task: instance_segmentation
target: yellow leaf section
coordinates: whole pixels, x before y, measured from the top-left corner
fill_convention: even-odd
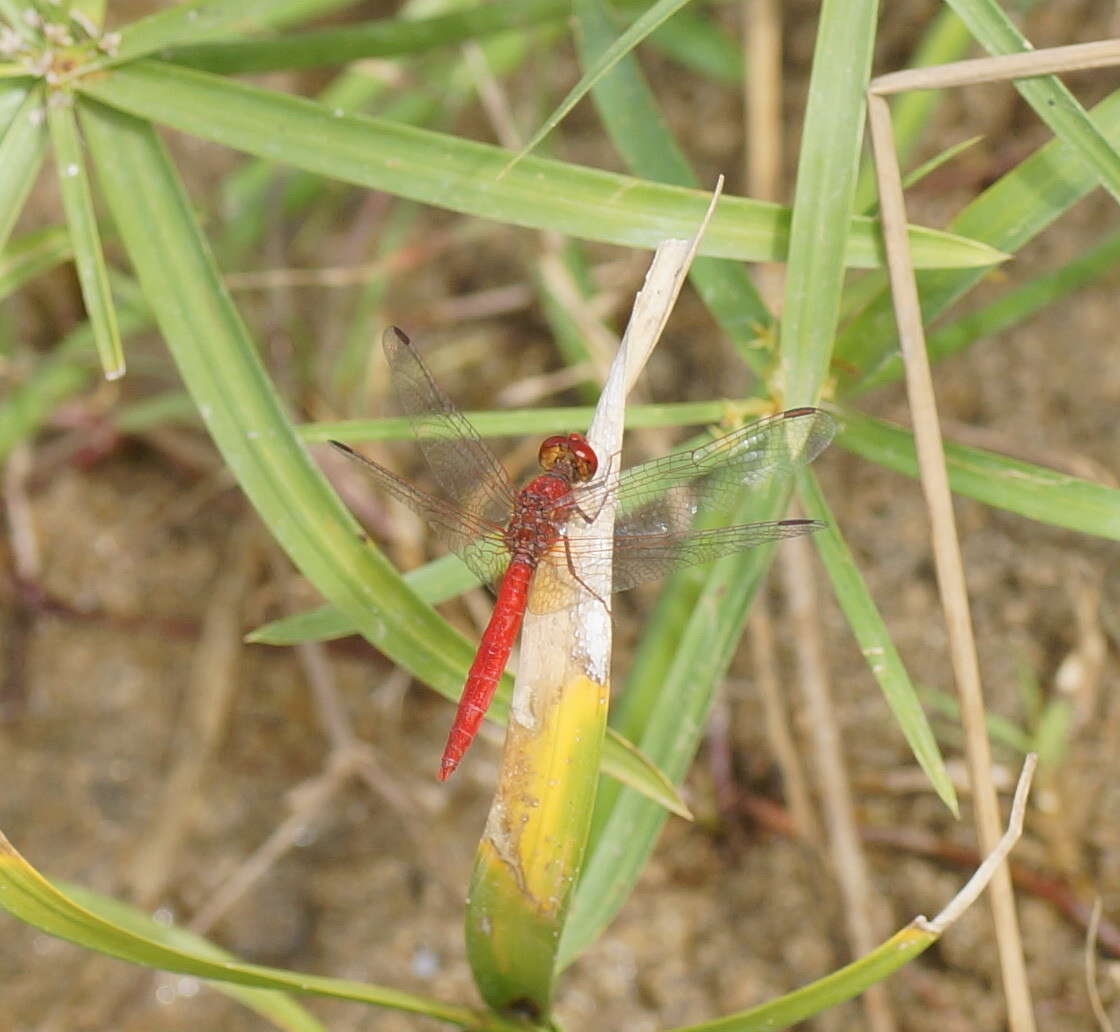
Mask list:
[[[510,715],[500,781],[476,859],[467,914],[467,950],[481,994],[498,1013],[524,1015],[538,1021],[547,1019],[559,939],[586,845],[605,729],[609,692],[608,684],[569,671],[539,672],[524,709],[516,697]]]

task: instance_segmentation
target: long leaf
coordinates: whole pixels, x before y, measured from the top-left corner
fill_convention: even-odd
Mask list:
[[[45,96],[41,87],[35,87],[27,92],[11,120],[0,142],[0,250],[4,247],[26,200],[40,168],[47,145],[47,131],[45,123]]]
[[[111,381],[124,375],[125,363],[119,328],[86,171],[82,146],[72,105],[51,104],[48,108],[48,120],[62,197],[81,290],[105,377]]]
[[[403,585],[391,566],[375,549],[363,545],[359,528],[306,454],[286,417],[209,254],[185,194],[150,126],[87,101],[80,106],[82,122],[102,187],[149,304],[211,435],[253,505],[290,556],[326,597],[348,615],[372,643],[421,678],[450,692],[458,688],[472,652],[465,641]]]
[[[501,1030],[512,1028],[506,1022],[485,1018],[468,1009],[374,985],[295,972],[215,958],[211,950],[196,951],[183,940],[173,946],[95,914],[63,894],[27,863],[0,833],[0,906],[16,917],[48,933],[87,948],[140,965],[256,988],[287,990],[312,995],[363,1002],[402,1011],[421,1014],[464,1027]]]
[[[119,43],[108,58],[99,64],[106,65],[126,62],[161,49],[187,45],[209,39],[225,37],[280,27],[346,6],[353,0],[189,0],[183,3],[167,7],[130,24],[122,31]]]
[[[357,115],[335,115],[315,103],[184,68],[140,60],[103,76],[83,79],[76,87],[107,105],[252,154],[342,180],[468,214],[627,246],[654,247],[661,239],[688,239],[708,206],[707,194],[544,159],[526,159],[499,180],[509,154],[499,148]],[[723,198],[702,243],[702,254],[751,260],[780,260],[785,254],[788,212],[779,206],[740,198]],[[916,262],[924,266],[988,266],[1001,260],[999,252],[932,230],[913,228],[910,239]],[[874,222],[853,218],[844,259],[851,266],[873,266],[881,261],[881,246]]]
[[[1056,75],[1014,80],[1015,88],[1056,136],[1070,145],[1115,199],[1120,200],[1120,155],[1095,124],[1073,94]],[[991,54],[1024,53],[1034,48],[994,0],[948,0],[949,4],[973,34]]]
[[[1079,531],[1112,540],[1120,540],[1120,490],[976,448],[946,443],[947,466],[951,487],[955,492],[988,504],[1053,526]],[[838,439],[841,445],[869,460],[912,477],[917,477],[917,464],[912,433],[904,428],[846,410],[842,415],[842,430]]]
[[[781,353],[785,405],[815,404],[828,369],[838,319],[845,264],[843,254],[853,200],[862,140],[866,85],[869,77],[878,0],[825,0],[820,15],[808,104],[802,134],[781,329]]]
[[[167,60],[189,67],[224,74],[239,74],[343,64],[364,58],[400,56],[425,52],[434,48],[477,39],[503,31],[528,27],[565,16],[571,0],[504,0],[428,18],[392,18],[257,40],[237,40],[176,47],[164,55]]]
[[[909,675],[891,639],[885,623],[841,534],[815,477],[810,470],[802,470],[798,477],[799,493],[807,516],[825,523],[825,529],[814,535],[814,543],[825,567],[838,602],[868,664],[914,755],[942,800],[955,816],[959,815],[957,799],[934,736]]]

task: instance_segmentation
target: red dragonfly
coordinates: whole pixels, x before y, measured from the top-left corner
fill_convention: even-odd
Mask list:
[[[385,490],[417,512],[484,583],[499,583],[496,602],[465,684],[440,765],[439,780],[446,780],[458,765],[480,726],[508,659],[527,608],[540,613],[574,604],[583,593],[571,590],[581,564],[612,554],[612,591],[623,590],[666,573],[766,543],[815,531],[824,524],[803,518],[695,531],[692,526],[697,512],[733,499],[744,485],[783,478],[818,455],[833,438],[836,423],[825,411],[809,407],[792,409],[752,423],[700,447],[651,460],[622,472],[613,483],[608,476],[595,480],[599,465],[595,452],[580,433],[545,438],[538,455],[543,471],[518,491],[490,447],[437,384],[407,335],[391,326],[382,338],[394,387],[442,495],[424,493],[338,441],[329,443],[361,464]],[[617,507],[612,539],[569,539],[565,529],[574,518],[590,522],[609,501]]]

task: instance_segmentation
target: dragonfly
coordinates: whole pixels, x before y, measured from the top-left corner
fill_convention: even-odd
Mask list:
[[[361,465],[383,491],[414,510],[483,583],[497,585],[494,608],[465,683],[437,774],[443,782],[455,771],[478,731],[507,663],[526,611],[546,612],[573,605],[591,591],[579,571],[610,557],[612,591],[621,591],[679,569],[823,528],[818,520],[796,519],[697,529],[695,515],[740,497],[743,486],[783,480],[826,448],[837,430],[831,415],[815,407],[794,408],[757,420],[699,447],[652,459],[611,477],[582,433],[547,436],[538,449],[541,471],[520,490],[469,420],[441,389],[410,339],[399,327],[389,327],[382,338],[393,387],[439,490],[437,495],[424,492],[341,442],[331,441],[333,447]],[[611,537],[568,536],[574,520],[591,524],[607,504],[616,508]]]

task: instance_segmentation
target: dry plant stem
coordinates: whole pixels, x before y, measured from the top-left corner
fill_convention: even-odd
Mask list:
[[[833,703],[817,602],[816,579],[807,538],[788,540],[779,556],[798,655],[799,675],[817,767],[818,789],[822,799],[833,865],[844,902],[849,944],[854,957],[869,953],[886,937],[874,905],[866,859],[862,850],[840,739],[840,731]],[[875,983],[861,995],[871,1032],[892,1032],[896,1025],[884,985]]]
[[[972,905],[996,875],[1007,870],[1005,860],[1021,835],[1030,786],[1037,764],[1037,756],[1033,753],[1026,756],[1012,803],[1007,827],[970,879],[950,902],[933,920],[916,919],[923,928],[939,936]]]
[[[871,93],[884,96],[911,90],[939,89],[996,82],[1114,66],[1120,63],[1120,40],[1110,39],[1022,53],[975,59],[901,71],[877,77],[871,84]]]
[[[782,176],[782,20],[779,0],[743,0],[743,21],[745,41],[745,66],[748,71],[743,80],[746,113],[745,168],[748,195],[763,200],[780,200]],[[758,285],[762,296],[772,311],[778,310],[782,297],[783,267],[773,262],[757,265]]]
[[[805,773],[787,718],[786,708],[779,682],[771,617],[764,591],[759,591],[751,611],[749,636],[754,677],[763,701],[767,737],[781,774],[796,834],[806,844],[815,844],[821,840],[819,822],[814,810]]]
[[[964,732],[979,840],[983,852],[993,851],[1000,836],[999,804],[991,779],[992,763],[975,644],[972,632],[968,600],[921,317],[918,293],[905,234],[906,215],[887,101],[874,93],[874,85],[868,96],[868,111],[880,200],[889,275],[913,419],[921,480],[930,518],[937,578],[945,616]],[[1012,1032],[1033,1032],[1035,1026],[1010,877],[1004,868],[993,875],[991,896],[1002,975]]]
[[[1097,1022],[1101,1032],[1116,1032],[1104,1008],[1097,983],[1096,942],[1102,907],[1102,902],[1099,895],[1094,901],[1086,937],[1085,956],[1085,969],[1086,985],[1092,1011]]]
[[[228,722],[229,710],[235,694],[242,643],[241,610],[259,561],[259,550],[255,544],[260,532],[254,519],[245,518],[230,536],[225,548],[226,558],[211,594],[183,699],[186,711],[178,722],[171,770],[163,789],[162,800],[157,809],[159,819],[134,858],[128,878],[136,904],[149,909],[157,903],[174,874],[175,865],[196,810],[202,786]]]

